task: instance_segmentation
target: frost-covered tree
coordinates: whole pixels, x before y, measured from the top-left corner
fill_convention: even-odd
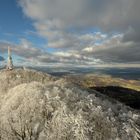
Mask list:
[[[136,140],[140,137],[139,130],[139,119],[140,115],[132,110],[126,107],[120,103],[109,100],[105,97],[100,96],[96,97],[94,93],[99,94],[92,90],[92,94],[74,85],[72,85],[63,80],[63,79],[55,81],[39,82],[33,82],[35,79],[35,77],[33,81],[23,83],[13,86],[9,86],[9,90],[3,90],[4,94],[0,91],[1,97],[0,104],[1,102],[0,111],[0,139],[3,140]],[[23,78],[25,81],[28,80]]]

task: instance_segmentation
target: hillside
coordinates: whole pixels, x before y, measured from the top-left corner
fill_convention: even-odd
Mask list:
[[[138,91],[137,91],[130,89],[121,87],[113,86],[108,86],[104,87],[92,87],[89,89],[93,89],[100,92],[101,93],[110,97],[123,103],[135,109],[139,109],[140,111],[140,103],[139,105],[140,99],[140,92]]]
[[[138,80],[128,80],[120,78],[115,78],[108,75],[102,75],[90,74],[86,74],[84,75],[67,75],[62,78],[66,79],[68,81],[81,87],[84,88],[89,89],[87,90],[93,89],[100,92],[102,94],[112,98],[121,102],[128,106],[133,108],[136,109],[140,109],[140,104],[139,106],[140,98],[140,81]]]
[[[63,78],[58,79],[47,74],[29,70],[16,70],[12,71],[1,71],[0,75],[0,138],[3,140],[70,140],[140,140],[140,113],[135,111],[124,105],[105,96],[94,90],[88,91],[85,89],[70,82]]]
[[[140,81],[138,80],[127,80],[120,78],[116,78],[109,76],[111,75],[107,75],[99,74],[101,75],[93,74],[85,74],[81,75],[70,75],[64,76],[64,78],[71,82],[83,87],[87,88],[94,87],[99,87],[114,86],[128,88],[133,90],[140,91]]]

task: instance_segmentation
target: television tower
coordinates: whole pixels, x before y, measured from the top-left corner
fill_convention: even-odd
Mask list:
[[[8,47],[8,54],[7,65],[6,69],[8,70],[12,70],[13,68],[13,63],[11,55],[11,50],[9,46]]]

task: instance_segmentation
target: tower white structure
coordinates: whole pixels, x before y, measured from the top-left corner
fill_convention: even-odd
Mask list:
[[[13,68],[13,63],[11,54],[11,50],[9,46],[8,48],[8,54],[7,65],[6,69],[7,67],[7,70],[12,70]]]

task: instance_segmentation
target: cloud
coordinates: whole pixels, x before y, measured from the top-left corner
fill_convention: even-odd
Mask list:
[[[0,61],[4,61],[5,60],[4,57],[0,56]]]
[[[132,41],[136,42],[140,42],[140,29],[139,28],[135,28],[129,27],[129,28],[125,33],[123,39],[124,42]]]
[[[129,43],[124,44],[126,43],[119,45],[121,46],[112,47],[107,49],[99,50],[98,52],[94,52],[93,55],[96,58],[100,58],[102,61],[102,59],[106,62],[111,62],[109,63],[113,62],[126,63],[138,63],[139,65],[140,59],[140,44],[131,43],[131,41],[129,45]]]
[[[76,52],[69,52],[65,53],[63,52],[55,53],[51,54],[51,53],[44,52],[40,49],[39,48],[35,48],[33,44],[27,40],[22,38],[19,44],[14,44],[10,42],[5,41],[1,41],[0,44],[0,52],[5,53],[7,53],[7,49],[9,45],[10,46],[12,51],[12,55],[16,55],[20,58],[17,58],[17,65],[32,65],[36,66],[43,65],[56,64],[56,63],[65,65],[66,64],[72,64],[74,66],[80,64],[78,65],[87,64],[97,64],[95,63],[100,61],[92,58],[86,57],[81,55]]]
[[[140,22],[140,7],[139,9],[140,1],[138,0],[106,0],[102,1],[96,0],[36,0],[19,0],[19,5],[22,7],[23,13],[33,21],[33,25],[36,30],[37,34],[47,40],[48,44],[47,43],[46,47],[51,48],[57,48],[61,49],[61,52],[51,54],[42,52],[40,49],[34,48],[34,45],[27,42],[25,40],[21,41],[21,46],[23,47],[20,51],[15,49],[15,52],[28,58],[32,56],[32,60],[34,55],[38,62],[49,63],[49,62],[56,63],[60,63],[87,64],[118,63],[140,63],[140,54],[139,56],[140,48],[140,32],[139,28]],[[28,50],[28,54],[24,54],[21,50],[26,52],[26,48]],[[101,30],[97,33],[96,29]],[[28,43],[28,47],[26,46]]]
[[[32,43],[25,39],[21,39],[19,44],[15,44],[11,42],[5,41],[1,41],[0,44],[0,52],[5,53],[7,53],[7,49],[9,45],[10,46],[12,50],[12,52],[19,56],[27,58],[34,57],[39,55],[42,54],[42,50],[39,49],[34,47]]]
[[[105,61],[103,62],[107,62],[109,63],[113,62],[120,63],[139,63],[140,61],[140,44],[139,42],[135,42],[131,41],[127,42],[122,41],[124,37],[124,36],[120,34],[121,35],[115,35],[110,38],[107,40],[106,40],[100,44],[99,44],[92,46],[87,47],[82,50],[83,52],[81,53],[87,56],[91,56],[95,58],[96,59],[100,59]]]
[[[19,44],[15,44],[11,42],[5,41],[0,41],[0,52],[3,54],[7,53],[7,50],[8,46],[10,47],[12,51],[12,55],[15,55],[19,57],[19,59],[17,59],[18,63],[21,64],[19,63],[23,62],[22,65],[25,61],[29,62],[33,60],[34,58],[36,61],[37,56],[42,55],[42,50],[38,49],[40,48],[35,48],[33,44],[27,40],[25,39],[21,39]]]
[[[96,0],[65,0],[34,0],[20,0],[19,2],[25,14],[29,17],[36,21],[40,21],[49,24],[54,28],[60,28],[58,29],[73,27],[82,27],[82,28],[91,26],[98,27],[105,29],[127,29],[129,25],[130,26],[136,25],[135,24],[135,22],[139,23],[140,21],[140,15],[139,17],[140,8],[139,10],[140,1],[136,0],[106,0],[102,1]]]

